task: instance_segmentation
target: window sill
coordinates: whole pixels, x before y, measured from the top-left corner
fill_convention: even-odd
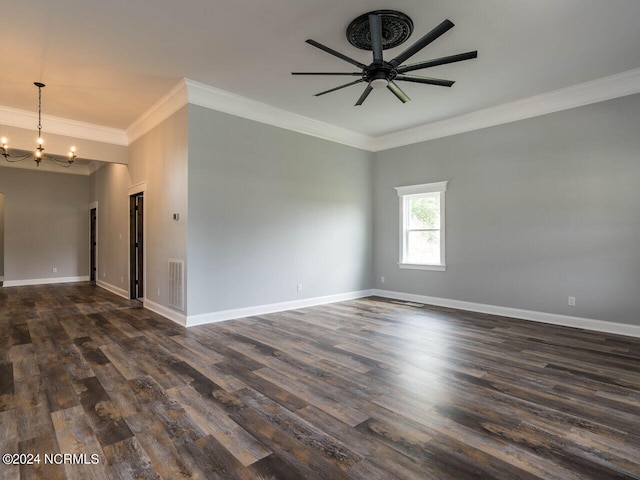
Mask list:
[[[406,269],[422,270],[435,271],[446,271],[446,265],[437,265],[417,264],[403,263],[399,262],[398,264],[399,268]]]

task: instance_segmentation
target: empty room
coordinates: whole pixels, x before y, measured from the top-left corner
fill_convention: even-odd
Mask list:
[[[640,3],[635,0],[412,1],[314,0],[176,1],[0,0],[3,23],[0,77],[0,480],[36,479],[389,480],[583,480],[640,479]]]

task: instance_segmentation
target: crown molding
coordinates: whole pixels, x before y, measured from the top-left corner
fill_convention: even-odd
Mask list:
[[[168,118],[188,103],[187,79],[182,79],[139,117],[126,129],[126,135],[128,139],[128,144],[130,144],[145,134]]]
[[[42,115],[42,120],[45,125],[47,133],[55,134],[124,146],[128,145],[127,135],[124,130],[92,124],[48,115]],[[35,129],[38,124],[38,117],[37,113],[26,111],[4,106],[0,106],[0,124],[15,127],[27,129]]]
[[[127,146],[189,103],[266,124],[369,151],[376,152],[530,118],[629,95],[640,93],[640,68],[624,72],[493,107],[375,137],[356,132],[284,110],[188,79],[182,79],[146,111],[125,130],[101,126],[58,117],[44,115],[43,120],[47,126],[47,132],[117,145]],[[37,113],[0,106],[0,124],[32,130],[37,123]]]
[[[442,120],[373,138],[372,151],[381,151],[498,125],[574,108],[629,95],[640,93],[640,68],[563,88],[509,103]]]
[[[369,150],[372,142],[372,137],[294,113],[263,103],[203,84],[186,78],[185,83],[188,90],[188,99],[189,103],[278,127],[366,150]]]

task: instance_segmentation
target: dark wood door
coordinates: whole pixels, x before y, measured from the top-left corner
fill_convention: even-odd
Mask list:
[[[144,280],[143,276],[144,268],[143,232],[144,198],[142,193],[130,196],[130,298],[133,299],[143,298],[144,294]]]
[[[97,224],[97,210],[94,208],[90,210],[90,281],[95,283],[97,275],[96,269],[97,267]]]

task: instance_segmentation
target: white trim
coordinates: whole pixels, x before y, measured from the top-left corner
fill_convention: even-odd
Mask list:
[[[395,187],[399,198],[399,260],[398,264],[400,268],[419,270],[440,271],[446,271],[446,232],[445,195],[447,188],[448,181],[443,181],[424,184],[399,187]],[[440,215],[440,262],[437,264],[420,264],[405,262],[406,252],[408,249],[408,243],[409,217],[408,213],[409,209],[409,200],[418,197],[431,196],[436,193],[439,197]]]
[[[128,300],[129,298],[127,294],[126,290],[108,283],[100,280],[96,280],[96,285],[102,288]]]
[[[422,295],[376,289],[374,289],[372,294],[381,297],[426,304],[446,307],[468,311],[483,313],[556,325],[634,337],[640,337],[640,325],[634,325],[549,313],[463,301]]]
[[[406,269],[422,270],[439,271],[446,271],[446,264],[415,264],[398,262],[399,268]]]
[[[371,150],[375,152],[426,141],[534,117],[629,95],[640,93],[640,68],[631,70],[519,100],[419,126],[373,138],[371,144]]]
[[[183,79],[188,91],[188,100],[190,104],[196,105],[289,130],[366,150],[370,150],[373,137],[323,122],[247,98],[188,79]]]
[[[89,275],[85,276],[64,277],[50,278],[34,279],[16,280],[12,280],[4,281],[4,287],[26,286],[54,284],[65,283],[84,282],[89,281]]]
[[[128,144],[130,144],[151,130],[186,105],[189,101],[186,80],[183,78],[173,87],[130,125],[126,130],[126,134],[128,139]]]
[[[42,115],[42,122],[46,127],[46,133],[56,134],[124,146],[128,145],[127,133],[124,130],[87,123],[64,118],[46,115]],[[0,106],[0,123],[9,126],[34,130],[38,123],[38,117],[37,113],[3,106]]]
[[[183,327],[187,325],[187,319],[186,315],[164,306],[149,300],[144,300],[143,304],[145,308],[154,312],[175,322]]]
[[[127,196],[129,197],[136,194],[146,192],[147,188],[147,183],[145,180],[144,182],[140,182],[131,186],[127,188]]]
[[[399,187],[395,187],[397,192],[398,196],[402,197],[406,196],[428,194],[426,193],[445,192],[447,188],[448,181],[443,181],[441,182],[436,182],[425,184],[406,186]]]
[[[229,320],[290,310],[344,301],[371,296],[374,290],[363,290],[339,294],[289,301],[278,303],[241,308],[187,316],[186,325],[188,327],[213,323]]]

